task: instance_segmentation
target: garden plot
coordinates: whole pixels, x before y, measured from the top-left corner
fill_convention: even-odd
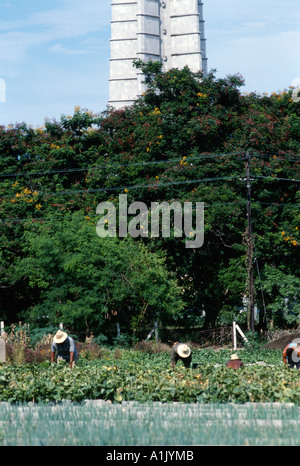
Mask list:
[[[29,404],[12,405],[8,403],[0,403],[0,446],[36,446],[40,445],[55,446],[79,446],[83,445],[108,446],[191,445],[299,445],[300,441],[293,435],[288,437],[284,434],[289,428],[292,433],[300,418],[300,407],[292,403],[246,403],[242,405],[231,403],[222,404],[182,403],[149,403],[127,402],[116,404],[99,400],[78,403],[64,402],[57,404]]]

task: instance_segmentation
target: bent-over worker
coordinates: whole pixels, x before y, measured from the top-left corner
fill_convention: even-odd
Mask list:
[[[66,360],[69,364],[70,368],[72,368],[77,360],[78,354],[76,346],[73,338],[69,337],[67,333],[60,330],[58,330],[53,339],[51,347],[51,362],[54,362],[55,353],[57,352],[57,362],[62,360]]]
[[[244,366],[244,365],[242,361],[235,352],[234,354],[232,354],[229,361],[228,360],[226,366],[229,368],[237,369]]]
[[[192,354],[191,350],[188,345],[181,343],[176,343],[173,347],[171,351],[171,365],[173,368],[176,364],[178,360],[181,360],[186,368],[190,368],[192,358]]]
[[[295,368],[300,369],[300,358],[299,360],[300,354],[300,347],[299,343],[295,342],[290,342],[283,350],[283,351],[282,355],[284,364],[288,364],[291,368],[297,367]]]

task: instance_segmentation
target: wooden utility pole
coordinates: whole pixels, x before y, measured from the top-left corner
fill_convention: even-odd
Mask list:
[[[248,305],[247,320],[248,330],[254,332],[254,296],[253,273],[253,247],[252,232],[251,209],[251,189],[250,166],[250,155],[247,150],[245,159],[246,161],[246,178],[247,200],[247,255],[246,259],[247,269],[247,289]]]

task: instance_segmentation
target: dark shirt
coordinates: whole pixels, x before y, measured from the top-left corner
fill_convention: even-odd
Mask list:
[[[180,360],[182,361],[185,367],[189,368],[191,364],[192,358],[192,352],[189,357],[183,358],[177,354],[177,347],[181,344],[179,343],[172,348],[171,355],[171,363],[172,365],[176,365],[177,361]]]
[[[300,345],[297,343],[291,342],[293,343],[290,343],[284,348],[283,353],[283,360],[285,361],[286,358],[286,362],[291,368],[295,367],[300,370],[300,358],[299,360],[300,354]]]
[[[66,337],[68,338],[62,343],[57,344],[59,343],[52,342],[51,349],[52,352],[57,352],[57,356],[62,358],[68,361],[70,360],[70,352],[74,352],[74,360],[76,360],[78,355],[74,340],[70,337]]]

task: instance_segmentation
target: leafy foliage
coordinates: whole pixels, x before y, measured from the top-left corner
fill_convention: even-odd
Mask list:
[[[121,241],[117,238],[99,238],[95,233],[95,225],[79,211],[57,219],[51,219],[46,223],[34,223],[29,225],[24,235],[24,244],[23,249],[26,255],[16,266],[16,272],[21,278],[28,279],[30,287],[40,289],[42,303],[32,307],[30,313],[26,312],[26,317],[32,322],[47,320],[57,324],[62,321],[66,326],[75,327],[79,333],[90,327],[99,332],[107,318],[116,320],[126,329],[137,331],[142,324],[151,324],[155,318],[163,321],[166,315],[179,312],[182,307],[178,286],[175,279],[166,270],[163,257],[152,253],[140,242],[135,242],[129,237]]]
[[[300,104],[292,101],[292,89],[271,95],[243,94],[240,90],[244,82],[240,75],[217,79],[212,71],[206,78],[186,68],[163,73],[160,64],[136,61],[148,85],[148,90],[133,106],[119,110],[109,109],[99,116],[76,107],[72,116],[63,115],[59,121],[46,121],[43,128],[33,129],[23,123],[0,129],[0,204],[1,218],[0,279],[0,315],[6,321],[15,322],[20,318],[37,320],[48,316],[51,325],[62,319],[75,331],[103,333],[114,328],[116,311],[126,331],[133,333],[146,323],[151,327],[158,314],[162,322],[171,318],[175,324],[193,325],[205,310],[205,327],[226,323],[234,318],[242,325],[246,316],[241,312],[246,280],[245,253],[245,235],[247,223],[244,155],[247,150],[251,153],[252,222],[256,261],[260,274],[255,276],[257,306],[260,310],[258,328],[263,328],[267,320],[262,319],[265,305],[268,319],[275,325],[293,325],[299,319],[299,138]],[[191,250],[185,249],[185,238],[159,238],[144,237],[133,240],[100,241],[95,234],[96,206],[103,201],[110,201],[118,208],[118,195],[127,192],[128,202],[141,201],[150,206],[151,202],[205,202],[205,239],[202,248]]]
[[[246,366],[238,370],[227,369],[226,364],[231,352],[225,350],[216,352],[208,350],[194,350],[192,360],[200,365],[195,369],[187,369],[179,362],[175,368],[170,368],[170,356],[168,352],[149,354],[138,351],[122,350],[122,356],[116,359],[111,351],[106,351],[101,360],[93,360],[79,359],[78,365],[71,371],[67,365],[52,365],[47,362],[22,366],[2,366],[0,372],[0,387],[1,399],[12,402],[56,402],[66,399],[78,402],[88,399],[102,399],[117,402],[132,400],[143,402],[153,401],[170,402],[178,401],[187,403],[202,402],[216,402],[220,403],[231,402],[239,403],[252,402],[267,402],[274,401],[299,403],[299,371],[291,369],[282,365],[281,351],[275,350],[264,351],[252,350],[241,350],[239,354]]]

